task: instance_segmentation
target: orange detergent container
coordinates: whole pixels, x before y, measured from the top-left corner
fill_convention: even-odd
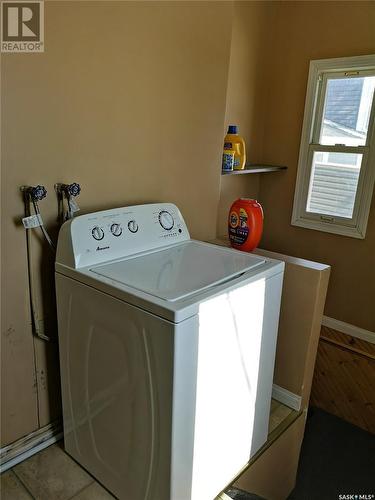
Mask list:
[[[263,227],[263,211],[261,206],[255,199],[240,198],[233,203],[229,211],[228,226],[228,233],[231,246],[239,250],[250,252],[258,245],[262,235]]]

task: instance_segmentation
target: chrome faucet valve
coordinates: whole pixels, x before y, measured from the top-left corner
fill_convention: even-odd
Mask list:
[[[46,197],[47,193],[47,191],[44,186],[40,185],[36,185],[38,186],[25,186],[20,189],[25,193],[23,194],[30,196],[31,200],[34,202],[40,201]]]

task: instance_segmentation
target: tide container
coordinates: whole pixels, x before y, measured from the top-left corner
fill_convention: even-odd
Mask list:
[[[245,168],[246,158],[246,153],[245,142],[243,138],[238,134],[237,126],[233,125],[229,125],[227,134],[224,139],[224,151],[229,150],[234,151],[234,161],[233,170],[241,170]]]
[[[255,199],[240,198],[233,203],[229,211],[228,226],[228,233],[231,246],[237,249],[249,252],[256,248],[261,238],[263,229],[263,211],[261,206]]]

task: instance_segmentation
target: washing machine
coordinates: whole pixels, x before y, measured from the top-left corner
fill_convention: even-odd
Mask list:
[[[82,215],[64,223],[59,234],[56,263],[56,281],[65,450],[120,500],[213,500],[241,470],[267,439],[274,363],[284,264],[278,261],[191,239],[183,216],[174,204],[159,203],[120,208]]]

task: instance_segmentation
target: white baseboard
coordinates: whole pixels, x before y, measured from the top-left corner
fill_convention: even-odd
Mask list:
[[[298,411],[301,409],[301,397],[275,384],[273,384],[272,394],[272,398],[278,401],[292,409]]]
[[[63,438],[62,426],[60,422],[54,422],[22,438],[11,444],[0,449],[0,474],[42,450],[55,443]]]
[[[367,341],[367,342],[375,344],[375,332],[370,331],[333,318],[327,316],[323,316],[322,325],[333,329],[351,336],[357,338]]]

